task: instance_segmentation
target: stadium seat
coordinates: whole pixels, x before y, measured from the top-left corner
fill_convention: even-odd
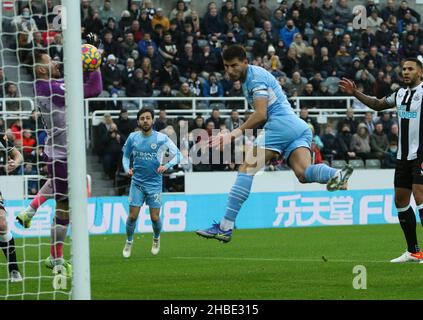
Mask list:
[[[333,160],[332,163],[332,167],[337,169],[342,168],[346,165],[346,161],[344,160]]]
[[[376,168],[381,168],[381,163],[379,159],[367,159],[365,165],[367,166],[365,167],[369,169]]]
[[[363,160],[359,159],[352,159],[354,160],[350,160],[349,163],[353,168],[363,168],[365,167],[364,162]]]
[[[154,97],[158,97],[160,94],[160,90],[153,90],[153,92],[152,96]]]

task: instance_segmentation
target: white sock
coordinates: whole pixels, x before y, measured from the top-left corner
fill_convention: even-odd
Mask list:
[[[227,231],[233,229],[234,227],[234,221],[228,220],[224,218],[221,220],[220,227],[223,231]]]

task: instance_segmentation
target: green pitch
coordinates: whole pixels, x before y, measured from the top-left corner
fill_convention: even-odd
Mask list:
[[[90,237],[92,299],[305,299],[423,299],[423,289],[416,280],[423,273],[423,264],[412,263],[395,265],[388,262],[405,251],[403,236],[399,225],[375,225],[366,226],[293,228],[285,229],[237,230],[229,244],[201,238],[192,232],[178,233],[162,233],[161,253],[154,258],[151,254],[151,234],[136,235],[131,258],[125,261],[121,255],[125,239],[123,235]],[[8,284],[1,282],[1,296],[9,289],[9,293],[21,293],[24,285],[26,292],[52,291],[51,272],[41,264],[26,264],[25,275],[36,277],[39,271],[47,278],[25,280],[24,284]],[[353,288],[353,268],[357,265],[363,265],[367,271],[367,290],[357,290]],[[42,259],[50,253],[47,245],[40,249],[33,247],[25,249],[26,259]],[[25,295],[29,299],[52,299],[53,293],[39,295]],[[68,296],[58,293],[55,297],[63,299]],[[420,225],[418,238],[423,239]],[[19,248],[18,253],[21,260],[23,252]]]

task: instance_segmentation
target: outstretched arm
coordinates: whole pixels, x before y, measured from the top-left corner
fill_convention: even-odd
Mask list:
[[[96,97],[100,95],[103,89],[101,73],[99,69],[95,70],[95,71],[84,74],[84,98],[87,98]]]
[[[343,78],[339,83],[339,87],[348,94],[352,95],[367,106],[372,109],[376,111],[381,111],[387,109],[393,108],[395,105],[390,104],[385,97],[380,99],[374,98],[366,95],[359,91],[358,90],[355,83],[349,79]]]

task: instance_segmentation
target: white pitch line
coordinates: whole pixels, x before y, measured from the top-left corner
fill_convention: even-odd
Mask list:
[[[216,260],[239,261],[260,261],[283,262],[320,262],[324,263],[325,262],[348,263],[387,263],[391,264],[389,260],[385,261],[363,260],[355,260],[333,259],[325,257],[328,261],[324,261],[323,258],[319,259],[300,259],[292,258],[294,259],[282,258],[265,258],[231,257],[182,257],[172,257],[172,259],[185,260]]]

